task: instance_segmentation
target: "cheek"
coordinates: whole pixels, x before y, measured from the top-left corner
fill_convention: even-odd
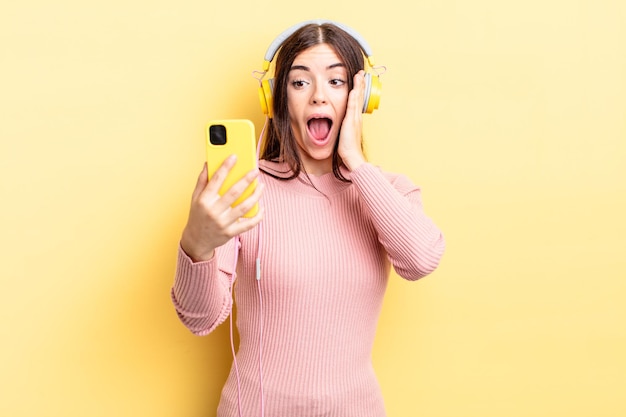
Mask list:
[[[347,108],[347,104],[348,103],[344,102],[342,104],[336,107],[336,112],[338,119],[340,122],[343,121],[344,118],[346,114]]]
[[[299,131],[299,126],[298,122],[299,118],[293,107],[291,107],[290,106],[288,116],[289,114],[289,122],[294,133],[297,135]]]
[[[292,105],[289,108],[289,121],[294,138],[297,144],[301,145],[302,141],[301,128],[300,124],[298,122],[300,118]]]
[[[288,114],[290,119],[290,123],[292,127],[296,130],[301,122],[304,116],[303,117],[302,105],[297,100],[293,99],[288,99]]]
[[[342,119],[344,115],[345,115],[347,107],[348,97],[348,92],[344,90],[340,91],[338,91],[333,100],[336,103],[335,108],[337,115],[341,116]]]
[[[298,105],[297,100],[292,96],[294,95],[288,95],[287,97],[288,113],[292,123],[295,118],[297,118],[298,109]]]

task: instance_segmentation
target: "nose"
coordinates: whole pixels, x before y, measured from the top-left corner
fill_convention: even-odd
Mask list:
[[[323,84],[318,82],[319,83],[315,83],[315,87],[313,89],[311,99],[312,104],[325,104],[326,102],[326,95],[323,86]]]

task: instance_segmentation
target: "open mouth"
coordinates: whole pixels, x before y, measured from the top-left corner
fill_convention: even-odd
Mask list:
[[[315,116],[308,120],[307,124],[309,133],[312,138],[318,141],[322,141],[328,138],[333,122],[330,118],[322,116]]]

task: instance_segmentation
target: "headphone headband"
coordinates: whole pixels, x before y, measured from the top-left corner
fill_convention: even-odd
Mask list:
[[[316,19],[306,21],[293,25],[278,35],[268,48],[264,57],[263,71],[269,71],[270,64],[278,50],[287,38],[304,26],[311,24],[316,24],[320,26],[324,24],[331,24],[336,26],[343,30],[355,39],[359,44],[362,50],[366,56],[370,67],[373,67],[372,55],[372,51],[369,45],[361,35],[353,29],[343,24],[330,20]]]

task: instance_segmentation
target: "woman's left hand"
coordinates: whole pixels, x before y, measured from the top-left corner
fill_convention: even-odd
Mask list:
[[[354,86],[348,97],[346,112],[341,128],[338,147],[338,153],[344,163],[349,170],[353,171],[366,161],[362,149],[362,112],[364,100],[365,86],[365,73],[362,69],[354,77]]]

